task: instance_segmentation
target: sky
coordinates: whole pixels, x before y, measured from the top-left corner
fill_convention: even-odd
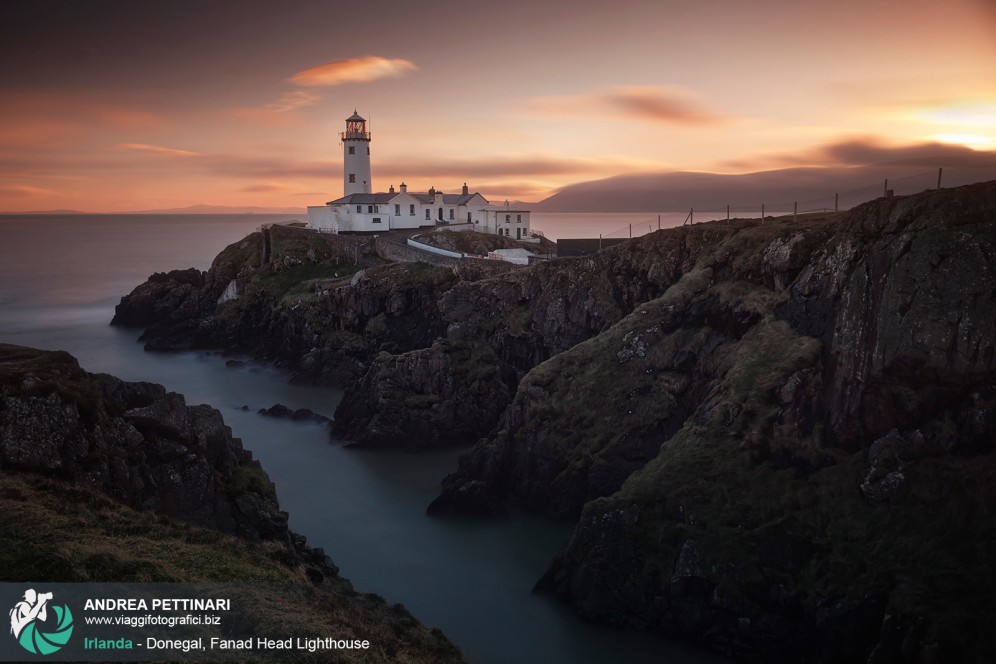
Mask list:
[[[291,207],[320,204],[342,194],[342,149],[337,136],[354,109],[369,120],[374,190],[406,182],[411,190],[458,190],[463,183],[493,199],[540,200],[568,184],[629,173],[696,171],[740,173],[790,166],[836,166],[862,155],[882,161],[917,150],[949,159],[953,147],[996,154],[996,4],[990,0],[779,0],[453,1],[279,2],[267,0],[161,2],[5,0],[0,9],[0,211],[64,209],[106,212],[208,205]]]

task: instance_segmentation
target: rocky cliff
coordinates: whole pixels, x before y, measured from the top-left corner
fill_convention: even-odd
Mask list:
[[[510,264],[485,260],[453,267],[421,263],[393,263],[385,257],[402,248],[371,238],[319,234],[296,228],[274,226],[252,234],[225,249],[206,272],[190,269],[155,274],[125,297],[117,307],[111,324],[145,329],[141,338],[148,350],[186,350],[194,348],[215,348],[248,353],[286,367],[304,381],[339,384],[354,381],[365,373],[374,357],[383,351],[395,354],[428,347],[446,331],[437,306],[439,296],[461,280],[476,280],[513,269]]]
[[[574,534],[540,583],[591,619],[685,635],[754,661],[984,661],[994,646],[985,626],[992,618],[993,562],[993,528],[996,409],[996,186],[989,184],[873,202],[817,225],[776,220],[722,234],[688,253],[663,290],[597,336],[552,357],[527,373],[496,430],[464,458],[432,509],[494,513],[511,504],[552,514],[581,515]],[[685,247],[695,230],[646,239]]]
[[[687,636],[751,661],[895,662],[982,661],[995,649],[986,627],[994,619],[993,474],[996,464],[996,182],[870,202],[842,214],[709,223],[652,233],[591,257],[560,260],[502,274],[460,274],[462,267],[390,266],[366,269],[381,285],[339,281],[318,290],[313,301],[278,302],[262,319],[287,321],[276,338],[318,366],[342,367],[345,355],[356,363],[343,376],[350,392],[335,415],[339,434],[376,445],[434,445],[480,437],[429,510],[498,515],[517,508],[578,520],[574,534],[539,584],[594,620]],[[226,312],[217,309],[195,321],[200,330]]]
[[[262,581],[286,584],[289,596],[253,601],[253,618],[261,624],[277,624],[286,607],[274,606],[274,601],[291,601],[303,617],[295,622],[294,631],[303,634],[323,625],[385,644],[386,650],[372,656],[381,661],[398,661],[386,652],[420,661],[461,661],[459,654],[442,636],[419,625],[402,607],[389,608],[377,597],[355,593],[321,549],[310,548],[302,537],[289,530],[268,476],[210,406],[187,406],[182,396],[155,384],[125,382],[108,375],[86,373],[70,355],[0,344],[0,523],[5,545],[0,556],[0,573],[5,581]]]

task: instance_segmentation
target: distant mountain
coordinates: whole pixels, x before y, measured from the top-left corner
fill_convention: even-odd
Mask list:
[[[843,209],[882,195],[888,178],[888,187],[898,195],[915,193],[936,187],[937,175],[936,162],[928,163],[924,160],[906,160],[869,165],[830,167],[798,167],[742,174],[722,174],[703,172],[678,172],[624,175],[570,185],[532,207],[536,212],[638,212],[681,211],[693,208],[709,211],[724,210],[729,203],[733,211],[758,210],[763,202],[769,211],[790,211],[798,201],[800,211],[834,207],[835,195],[839,195],[839,207]],[[978,182],[996,177],[996,166],[991,155],[987,155],[988,164],[980,158],[979,164],[943,171],[942,186],[947,187]]]

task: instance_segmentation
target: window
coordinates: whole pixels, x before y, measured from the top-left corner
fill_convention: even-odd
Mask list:
[[[430,211],[431,210],[427,209],[425,211],[425,218],[426,220],[430,220]]]
[[[357,213],[361,213],[362,211],[362,207],[361,205],[357,205],[356,207],[356,211]]]
[[[454,220],[454,209],[450,208],[452,209],[449,209],[449,218],[450,220]]]
[[[381,218],[373,218],[372,221],[372,223],[376,223],[378,224],[382,223],[381,220]]]
[[[415,206],[414,204],[410,204],[410,215],[415,215]]]
[[[506,223],[510,222],[511,218],[511,215],[505,215],[505,219]]]
[[[374,206],[370,205],[368,207],[368,213],[373,213],[374,211]]]
[[[517,217],[517,223],[521,223],[522,219],[522,218],[521,214],[518,214]]]
[[[521,228],[517,227],[516,232],[517,230],[517,240],[521,239]]]
[[[400,210],[401,208],[400,204],[395,204],[395,213],[394,211],[395,216],[399,216],[401,214]]]
[[[349,174],[348,179],[349,183],[354,183],[356,182],[356,178],[355,174],[351,174],[353,173]]]
[[[348,149],[348,154],[355,154],[355,146],[349,146]]]

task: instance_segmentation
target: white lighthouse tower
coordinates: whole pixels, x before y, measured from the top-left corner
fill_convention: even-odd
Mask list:
[[[346,130],[339,135],[343,144],[344,164],[344,196],[356,193],[369,193],[373,192],[370,161],[370,146],[371,135],[366,129],[366,120],[360,116],[354,109],[354,114],[346,119]]]

